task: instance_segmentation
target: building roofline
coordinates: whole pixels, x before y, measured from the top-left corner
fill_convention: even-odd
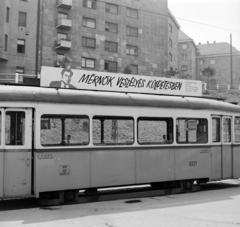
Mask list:
[[[179,30],[180,28],[180,26],[176,19],[173,15],[169,9],[168,8],[168,13],[169,15],[172,19],[178,28]]]
[[[196,56],[196,58],[211,57],[219,57],[230,56],[230,52],[229,54],[216,54],[202,55]],[[240,56],[240,53],[232,53],[232,56]]]

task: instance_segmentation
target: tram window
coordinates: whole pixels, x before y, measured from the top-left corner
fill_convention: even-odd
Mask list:
[[[236,143],[240,143],[240,117],[235,117],[234,125],[235,135],[235,141]]]
[[[133,118],[127,117],[120,117],[98,116],[94,116],[93,119],[93,144],[96,145],[129,145],[133,144],[134,140],[134,122]]]
[[[207,143],[208,141],[208,123],[207,119],[196,119],[190,118],[192,119],[186,118],[178,118],[176,122],[176,129],[177,143],[196,143],[198,144],[203,143]]]
[[[220,128],[220,118],[212,118],[212,142],[218,142],[222,141],[220,140],[221,136],[220,138],[221,133]]]
[[[141,144],[169,144],[173,143],[173,119],[169,118],[138,118],[138,143]]]
[[[223,118],[223,142],[231,142],[231,119],[229,118]]]
[[[19,111],[8,111],[6,112],[5,125],[5,144],[8,145],[15,145],[13,146],[20,145],[24,145],[25,141],[25,112]]]
[[[89,142],[89,119],[87,116],[65,115],[43,115],[41,118],[41,146],[76,146],[87,145]]]

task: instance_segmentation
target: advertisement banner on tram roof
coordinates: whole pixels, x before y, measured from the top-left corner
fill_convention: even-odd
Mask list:
[[[159,77],[145,76],[129,74],[124,74],[104,72],[82,70],[50,67],[43,66],[41,70],[41,75],[40,84],[42,87],[46,87],[87,90],[108,91],[134,93],[162,94],[168,95],[191,96],[202,96],[202,82],[195,80],[187,80],[171,78]]]

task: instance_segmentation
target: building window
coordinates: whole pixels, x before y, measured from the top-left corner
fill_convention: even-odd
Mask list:
[[[105,11],[109,13],[116,14],[118,14],[118,5],[107,3],[106,2],[106,6]]]
[[[11,8],[7,7],[6,12],[6,22],[9,23],[10,9]]]
[[[109,61],[105,60],[104,66],[104,70],[111,72],[117,72],[117,62],[111,61]]]
[[[127,16],[133,18],[137,19],[138,17],[138,10],[130,8],[127,8]]]
[[[138,37],[138,28],[132,27],[127,26],[127,35],[129,36]]]
[[[95,59],[93,59],[82,57],[81,66],[84,68],[89,68],[94,69],[95,67]]]
[[[20,74],[24,74],[24,67],[20,67],[18,65],[16,68],[16,73]]]
[[[8,47],[8,35],[5,34],[5,38],[4,47],[4,51],[7,51]]]
[[[21,39],[18,39],[17,42],[17,53],[25,53],[25,40]]]
[[[58,13],[58,19],[59,21],[63,19],[68,19],[68,14],[64,13]]]
[[[171,34],[172,32],[172,26],[173,25],[169,24],[169,30]]]
[[[96,27],[96,19],[86,18],[84,16],[83,21],[83,27],[86,27],[95,29]]]
[[[186,60],[187,58],[187,54],[182,54],[182,60]]]
[[[187,44],[182,44],[182,49],[187,49]]]
[[[137,56],[138,54],[138,47],[136,46],[127,45],[126,48],[126,54],[131,55]]]
[[[56,66],[60,66],[59,60],[60,61],[64,56],[64,54],[57,53]]]
[[[169,38],[169,46],[172,47],[172,40],[173,39]]]
[[[105,25],[105,31],[111,32],[114,33],[118,33],[118,25],[114,23],[106,22]]]
[[[215,64],[215,60],[213,59],[211,59],[210,62],[210,64]]]
[[[130,68],[132,72],[132,74],[133,74],[137,75],[138,73],[138,65],[131,64],[130,67]]]
[[[96,47],[96,40],[92,38],[84,37],[82,37],[82,45],[83,47],[94,48]]]
[[[96,9],[96,0],[83,0],[83,7],[89,8],[92,9]]]
[[[21,12],[19,12],[19,15],[18,26],[22,27],[26,27],[26,25],[27,13]]]
[[[204,60],[201,59],[200,61],[200,65],[203,65],[204,64]]]
[[[172,55],[173,54],[169,53],[169,61],[172,62]]]
[[[187,71],[187,65],[182,65],[181,67],[181,71],[184,71],[182,72]]]
[[[114,42],[105,41],[105,51],[116,52],[118,52],[118,44]]]
[[[63,33],[59,33],[57,34],[58,42],[59,44],[61,40],[67,40],[67,34]]]

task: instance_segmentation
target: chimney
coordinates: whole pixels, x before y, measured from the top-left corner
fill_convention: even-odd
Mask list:
[[[216,41],[213,42],[216,43]]]
[[[209,44],[209,41],[207,41],[207,44]]]
[[[197,43],[200,45],[201,45],[201,42]]]

